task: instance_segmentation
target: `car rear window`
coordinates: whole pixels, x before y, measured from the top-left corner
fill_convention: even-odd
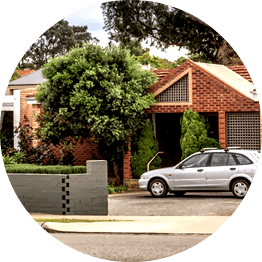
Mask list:
[[[237,159],[240,165],[246,165],[254,163],[250,160],[250,159],[245,156],[241,154],[235,154],[235,156]]]

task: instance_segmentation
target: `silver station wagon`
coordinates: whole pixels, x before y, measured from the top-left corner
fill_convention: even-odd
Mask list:
[[[226,149],[222,150],[208,149],[203,149],[199,152],[193,154],[182,161],[174,167],[164,168],[148,171],[142,175],[139,181],[139,188],[142,190],[147,190],[155,197],[162,197],[168,193],[173,193],[178,196],[181,196],[190,191],[231,191],[236,198],[243,198],[246,194],[253,179],[257,168],[260,155],[259,151]]]

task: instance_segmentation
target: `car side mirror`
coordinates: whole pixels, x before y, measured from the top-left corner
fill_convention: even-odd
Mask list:
[[[184,167],[182,163],[179,167],[179,169],[183,169],[187,167],[185,165]]]

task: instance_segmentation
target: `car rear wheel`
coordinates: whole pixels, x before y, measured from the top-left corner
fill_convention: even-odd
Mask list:
[[[166,195],[167,193],[167,186],[165,182],[161,179],[155,179],[150,183],[149,190],[152,196],[157,197],[162,197]]]
[[[235,197],[240,198],[244,198],[245,194],[246,195],[249,188],[249,183],[246,181],[242,179],[238,179],[240,180],[237,180],[233,183],[232,188],[232,192]]]

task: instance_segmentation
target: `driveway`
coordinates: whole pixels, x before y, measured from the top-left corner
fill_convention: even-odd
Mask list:
[[[168,194],[165,198],[153,198],[149,192],[136,192],[132,193],[109,195],[109,216],[231,216],[237,208],[241,202],[241,199],[237,199],[233,197],[232,193],[228,192],[210,193],[209,192],[203,193],[187,193],[181,197],[177,197],[172,194]]]

